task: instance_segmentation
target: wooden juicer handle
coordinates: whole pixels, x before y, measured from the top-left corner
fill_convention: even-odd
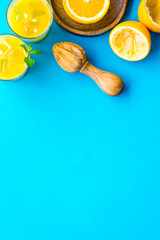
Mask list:
[[[103,71],[95,67],[87,60],[85,64],[81,69],[80,72],[85,74],[92,78],[103,91],[107,94],[111,96],[116,96],[120,94],[124,87],[124,84],[121,78],[118,76],[112,73],[105,71]]]

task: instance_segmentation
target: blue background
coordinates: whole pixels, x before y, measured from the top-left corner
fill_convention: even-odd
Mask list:
[[[128,62],[117,57],[110,48],[108,43],[109,33],[96,37],[89,38],[76,36],[69,33],[62,29],[54,23],[49,36],[43,41],[32,46],[35,48],[41,50],[43,55],[36,57],[37,61],[35,66],[22,80],[15,82],[0,82],[0,240],[39,240],[44,239],[65,240],[107,240],[143,240],[160,240],[160,109],[160,34],[152,34],[152,48],[150,54],[145,60],[138,62]],[[59,41],[70,41],[79,44],[86,50],[88,57],[96,67],[116,73],[122,77],[126,86],[124,91],[120,96],[113,98],[106,95],[98,88],[94,82],[84,75],[79,73],[71,74],[64,71],[55,62],[52,52],[52,46]],[[0,0],[0,33],[10,33],[5,16],[8,0]],[[138,20],[137,11],[140,0],[130,0],[123,20]]]

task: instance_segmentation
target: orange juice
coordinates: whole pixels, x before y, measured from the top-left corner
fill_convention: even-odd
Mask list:
[[[12,30],[12,31],[26,40],[32,42],[40,41],[42,39],[46,36],[51,26],[53,19],[53,12],[51,6],[47,0],[13,0],[8,7],[7,16],[8,23]]]
[[[24,61],[24,58],[29,56],[28,55],[25,51],[20,45],[25,43],[24,42],[18,38],[12,35],[0,35],[0,80],[14,80],[24,76],[28,69],[28,67]]]

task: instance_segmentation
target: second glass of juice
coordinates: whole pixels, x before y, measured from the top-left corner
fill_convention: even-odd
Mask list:
[[[12,0],[8,7],[7,12],[7,20],[11,30],[26,41],[31,42],[37,42],[43,39],[48,33],[52,24],[53,20],[53,12],[52,8],[50,4],[47,0]]]
[[[7,81],[16,80],[22,77],[27,73],[28,67],[24,60],[25,57],[29,57],[28,53],[21,47],[22,43],[24,46],[25,44],[22,40],[17,37],[13,35],[7,34],[9,35],[0,35],[0,80]]]

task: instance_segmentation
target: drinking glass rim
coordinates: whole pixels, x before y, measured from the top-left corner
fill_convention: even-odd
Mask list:
[[[51,22],[49,26],[45,31],[46,32],[44,32],[40,35],[36,37],[31,38],[27,37],[24,37],[18,34],[12,29],[10,25],[7,17],[8,13],[8,11],[13,1],[18,1],[16,0],[11,0],[9,4],[8,5],[6,12],[6,18],[8,25],[12,32],[20,38],[26,39],[26,41],[29,40],[36,40],[38,38],[43,37],[41,36],[45,35],[52,25],[53,21],[53,10],[51,4],[48,0],[41,0],[43,1],[47,1],[51,9],[52,17]]]
[[[7,79],[5,80],[0,78],[0,81],[13,81],[19,78],[26,72],[30,69],[29,68],[26,64],[26,67],[22,74],[21,74],[18,76],[12,79]],[[13,34],[7,33],[2,33],[4,34],[0,34],[0,37],[8,36],[17,38],[23,42],[26,47],[27,47],[26,43],[19,37]],[[28,53],[28,58],[30,56]]]

